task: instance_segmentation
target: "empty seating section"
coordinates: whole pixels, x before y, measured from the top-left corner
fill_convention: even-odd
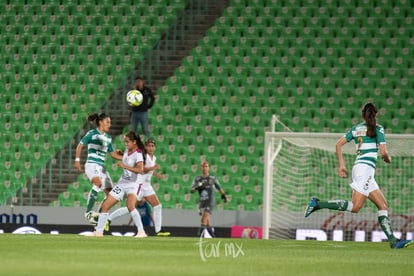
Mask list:
[[[177,12],[184,9],[185,0],[157,1],[87,1],[51,1],[31,2],[7,1],[0,6],[1,19],[0,34],[2,38],[0,75],[1,83],[0,105],[1,111],[0,122],[6,127],[1,138],[0,149],[7,158],[27,160],[31,170],[21,170],[21,176],[16,177],[12,168],[1,174],[2,182],[5,176],[13,185],[0,194],[0,202],[23,186],[29,177],[46,164],[47,160],[71,138],[82,126],[89,112],[99,109],[116,87],[124,80],[135,65],[160,37],[162,31],[168,27],[170,20],[177,16]],[[10,164],[2,159],[2,169]]]

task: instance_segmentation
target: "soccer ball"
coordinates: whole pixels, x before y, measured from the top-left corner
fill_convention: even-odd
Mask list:
[[[131,90],[127,93],[126,98],[126,100],[128,104],[128,105],[133,106],[138,106],[142,104],[143,100],[143,96],[141,92],[137,90]]]

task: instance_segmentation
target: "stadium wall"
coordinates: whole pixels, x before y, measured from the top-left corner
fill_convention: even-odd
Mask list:
[[[70,233],[74,234],[89,231],[93,231],[93,227],[88,224],[84,218],[84,209],[71,207],[44,207],[22,206],[2,206],[0,209],[0,232],[7,233],[12,233],[16,231],[27,233],[39,231],[41,233]],[[262,223],[262,215],[260,212],[246,211],[230,211],[218,210],[213,212],[212,220],[212,224],[216,229],[217,236],[224,237],[230,237],[232,226],[261,227]],[[170,209],[165,209],[163,212],[163,224],[166,230],[170,231],[176,236],[195,236],[200,223],[200,217],[196,210]],[[135,231],[135,227],[128,226],[129,216],[125,216],[114,221],[111,225],[111,231],[117,235],[129,235]],[[149,234],[154,229],[148,228]]]

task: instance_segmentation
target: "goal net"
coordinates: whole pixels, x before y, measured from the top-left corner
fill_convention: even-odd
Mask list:
[[[335,152],[335,145],[337,141],[344,133],[303,133],[281,132],[265,132],[265,160],[263,224],[263,238],[268,239],[300,239],[370,241],[381,241],[386,239],[377,221],[377,208],[369,200],[358,214],[328,210],[321,210],[311,214],[308,218],[304,218],[304,210],[312,197],[316,197],[322,200],[331,200],[340,199],[351,200],[350,176],[346,179],[338,177],[338,164]],[[389,204],[389,214],[395,235],[404,238],[413,238],[414,224],[414,135],[405,135],[387,134],[386,138],[388,150],[392,158],[391,164],[386,164],[379,158],[377,163],[376,180],[384,194]],[[355,144],[351,142],[343,146],[344,156],[349,176],[355,159]]]

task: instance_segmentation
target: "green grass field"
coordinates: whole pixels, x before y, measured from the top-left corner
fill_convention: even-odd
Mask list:
[[[0,234],[0,275],[161,275],[165,276],[178,275],[298,275],[412,275],[414,259],[414,246],[399,250],[391,250],[387,243],[328,242],[281,240],[211,239],[185,238],[172,237],[168,238],[151,237],[144,239],[136,239],[132,237],[120,237],[106,236],[102,238],[88,237],[76,235],[52,235],[48,234],[32,235]]]

